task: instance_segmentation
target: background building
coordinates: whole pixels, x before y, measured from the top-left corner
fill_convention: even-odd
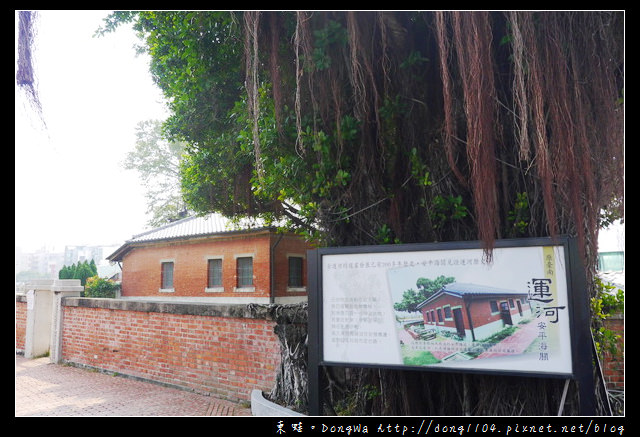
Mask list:
[[[279,232],[276,228],[264,226],[254,222],[235,224],[219,215],[213,214],[203,217],[189,217],[135,236],[106,258],[121,265],[122,273],[121,297],[163,300],[189,300],[225,303],[293,303],[307,300],[306,251],[312,247],[297,235]]]

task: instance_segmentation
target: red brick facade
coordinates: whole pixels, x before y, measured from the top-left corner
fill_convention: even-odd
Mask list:
[[[16,300],[15,309],[15,334],[16,350],[21,350],[22,352],[25,348],[26,326],[27,324],[27,304],[25,300],[24,302]]]
[[[615,333],[619,338],[617,346],[618,350],[618,354],[614,356],[610,353],[606,351],[603,366],[603,372],[605,381],[607,388],[617,390],[624,390],[624,316],[613,316],[605,321],[605,327]]]
[[[212,298],[230,303],[252,302],[267,303],[271,300],[286,303],[286,299],[303,300],[306,295],[306,253],[310,246],[302,239],[294,235],[283,235],[271,230],[262,230],[253,232],[245,232],[231,236],[212,236],[205,238],[150,243],[134,248],[124,255],[122,262],[122,297],[145,296],[168,298]],[[237,257],[251,257],[253,266],[253,287],[238,287]],[[288,283],[289,275],[289,263],[288,258],[293,256],[302,258],[303,274],[302,287],[290,287]],[[208,259],[222,259],[222,287],[208,288]],[[173,287],[170,291],[162,289],[161,265],[163,261],[173,263]]]
[[[475,299],[468,302],[457,296],[442,294],[441,296],[431,301],[420,309],[422,313],[425,326],[441,327],[453,331],[457,328],[463,328],[468,331],[473,330],[477,333],[480,328],[489,324],[500,321],[503,317],[500,310],[504,307],[513,320],[517,321],[521,311],[529,313],[530,306],[527,300],[517,296],[497,296],[489,298]],[[456,326],[456,317],[461,317],[460,327]],[[491,302],[495,303],[492,309]],[[471,324],[468,320],[471,315]]]

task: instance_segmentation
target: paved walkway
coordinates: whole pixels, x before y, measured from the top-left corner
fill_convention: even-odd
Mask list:
[[[534,319],[528,323],[523,325],[516,325],[519,329],[502,341],[478,356],[479,359],[486,358],[490,358],[516,354],[521,354],[535,341],[539,334],[539,328]]]
[[[251,416],[251,411],[236,404],[211,397],[151,383],[70,366],[51,364],[49,358],[27,359],[20,355],[16,355],[15,380],[15,416]]]
[[[535,340],[539,333],[536,321],[531,321],[523,325],[517,325],[518,329],[511,335],[488,349],[479,355],[476,359],[492,358],[503,356],[510,356],[516,354],[522,354]],[[436,359],[441,360],[457,351],[463,351],[468,347],[467,343],[454,340],[446,339],[440,337],[436,340],[426,342],[421,340],[416,340],[405,330],[399,330],[398,336],[402,342],[409,345],[417,341],[421,343],[424,349],[430,352]]]

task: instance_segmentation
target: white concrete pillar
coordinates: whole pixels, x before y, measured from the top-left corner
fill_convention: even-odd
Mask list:
[[[26,286],[27,309],[25,343],[25,349],[24,354],[26,358],[32,358],[45,355],[49,352],[50,346],[51,313],[52,309],[52,297],[51,286],[54,280],[34,280],[28,282]]]
[[[80,283],[80,279],[66,279],[62,280],[54,280],[51,289],[53,296],[51,319],[50,350],[50,361],[57,364],[61,362],[62,358],[63,319],[63,312],[62,299],[69,296],[74,297],[79,297],[84,288]]]
[[[30,281],[26,284],[27,314],[24,354],[26,358],[32,358],[49,354],[51,361],[57,363],[61,358],[62,336],[62,298],[68,296],[79,296],[84,288],[80,283],[80,279],[65,279],[63,280],[38,280]]]

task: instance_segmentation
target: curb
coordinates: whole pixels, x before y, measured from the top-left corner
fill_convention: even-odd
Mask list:
[[[253,416],[304,416],[306,415],[294,411],[269,401],[263,397],[261,390],[254,389],[251,393],[251,411]]]

